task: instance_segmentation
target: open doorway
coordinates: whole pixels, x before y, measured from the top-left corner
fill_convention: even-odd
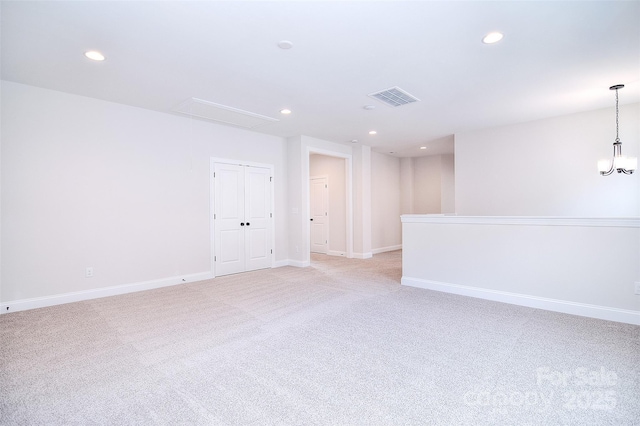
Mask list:
[[[349,219],[350,205],[349,201],[350,193],[349,189],[350,181],[348,159],[310,152],[309,159],[309,249],[311,253],[319,253],[337,256],[350,257],[350,247],[349,230],[351,226]]]

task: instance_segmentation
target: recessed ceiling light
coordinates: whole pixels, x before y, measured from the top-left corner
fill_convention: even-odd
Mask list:
[[[356,143],[359,141],[357,139],[353,139],[352,141],[351,139],[351,143]]]
[[[393,151],[388,152],[391,154],[395,154],[395,152]]]
[[[503,34],[499,32],[492,32],[488,34],[481,40],[486,44],[490,44],[495,43],[499,41],[503,38]]]
[[[279,113],[286,115],[291,114],[292,111],[288,109],[283,109],[279,111],[281,112]]]
[[[378,133],[376,132],[378,131],[373,130],[369,131],[369,133],[370,135],[374,135]]]
[[[278,47],[280,47],[282,49],[290,49],[293,47],[293,43],[291,41],[285,40],[281,40],[283,41],[278,42]]]
[[[418,149],[425,150],[428,148],[426,146],[422,146]]]
[[[363,108],[366,110],[374,110],[375,108],[375,106],[373,105],[365,105]]]
[[[105,56],[99,52],[97,51],[88,51],[83,54],[88,58],[97,61],[101,61],[105,60]]]

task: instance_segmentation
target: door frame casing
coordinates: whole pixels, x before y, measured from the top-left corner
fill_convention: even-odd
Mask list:
[[[215,279],[215,225],[214,221],[215,205],[215,184],[214,175],[216,163],[264,168],[269,169],[270,174],[271,196],[271,215],[269,227],[269,231],[271,234],[271,249],[273,252],[271,258],[271,268],[275,267],[275,212],[275,201],[274,168],[274,164],[261,163],[239,160],[220,158],[214,157],[210,157],[210,176],[209,180],[210,192],[210,203],[209,219],[210,227],[209,231],[210,235],[210,259],[211,277]]]

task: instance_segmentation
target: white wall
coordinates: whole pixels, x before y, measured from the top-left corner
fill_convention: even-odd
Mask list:
[[[587,219],[496,217],[431,216],[403,215],[403,284],[527,306],[636,324],[640,324],[640,296],[634,295],[634,281],[640,281],[640,219]]]
[[[453,154],[441,155],[441,213],[446,214],[455,213],[455,160]]]
[[[413,212],[416,214],[434,214],[441,213],[441,157],[437,155],[435,156],[414,157],[413,164],[414,173],[413,182]]]
[[[303,192],[307,180],[304,173],[308,176],[308,171],[303,172],[304,155],[301,138],[302,137],[298,136],[287,139],[287,174],[288,178],[287,182],[288,194],[288,213],[290,218],[288,246],[289,248],[289,261],[296,266],[305,266],[305,262],[309,261],[305,255],[305,240],[304,227],[305,215],[308,216],[304,209],[305,194]]]
[[[413,208],[413,189],[414,179],[413,158],[409,157],[404,157],[400,159],[400,204],[401,214],[410,214],[414,213]]]
[[[345,158],[340,158],[317,154],[311,154],[309,161],[310,176],[328,176],[329,240],[328,254],[342,255],[346,256],[347,251],[346,224],[346,173]]]
[[[615,132],[615,107],[508,126],[458,134],[455,138],[455,162],[456,212],[462,215],[507,215],[597,217],[640,217],[640,172],[631,175],[615,174],[607,177],[600,176],[597,170],[597,161],[602,158],[611,158]],[[620,136],[624,155],[640,156],[640,104],[620,105]]]
[[[372,256],[371,245],[371,148],[367,146],[353,146],[353,166],[354,164],[353,179],[354,231],[354,257],[361,258],[369,258]]]
[[[455,217],[403,216],[403,284],[587,316],[640,324],[640,299],[634,293],[634,282],[640,280],[640,178],[638,174],[601,177],[597,170],[597,160],[610,157],[615,136],[615,108],[599,110],[502,127],[455,134]],[[623,154],[637,156],[640,150],[640,103],[620,106],[620,137],[623,143]]]
[[[454,154],[444,154],[410,158],[408,162],[402,162],[403,176],[412,172],[411,183],[410,181],[411,191],[405,191],[411,193],[411,210],[403,213],[428,214],[455,213],[455,191]],[[403,195],[403,205],[406,204],[407,195]],[[406,178],[402,181],[407,183]]]
[[[287,209],[286,143],[283,139],[234,128],[9,82],[2,82],[2,297],[5,302],[149,281],[210,273],[209,184],[210,156],[273,164],[275,168],[275,259],[281,261],[287,259],[288,220]],[[85,269],[88,265],[94,267],[94,278],[85,278]]]
[[[400,159],[381,153],[371,152],[371,226],[372,252],[377,253],[401,248],[402,241],[400,215],[401,206]]]

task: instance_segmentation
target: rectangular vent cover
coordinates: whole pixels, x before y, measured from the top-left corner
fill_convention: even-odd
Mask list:
[[[252,129],[263,125],[280,121],[280,120],[254,113],[231,107],[196,98],[190,98],[183,102],[173,110],[187,115],[201,118],[245,128]]]
[[[397,107],[418,101],[420,100],[411,95],[398,87],[394,87],[378,92],[367,95],[387,104],[393,107]]]

